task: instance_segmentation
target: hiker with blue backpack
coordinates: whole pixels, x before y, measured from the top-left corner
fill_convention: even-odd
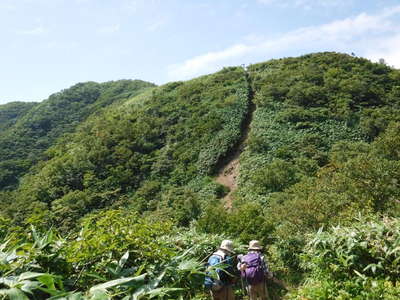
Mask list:
[[[244,281],[246,285],[246,289],[250,300],[266,300],[269,298],[268,293],[266,286],[266,278],[272,278],[272,273],[268,270],[268,266],[262,254],[262,248],[260,242],[256,240],[250,241],[248,249],[250,251],[245,255],[239,255],[238,258],[239,262],[237,266],[241,273],[241,277]]]
[[[234,275],[235,271],[233,254],[234,254],[233,242],[229,240],[224,240],[221,244],[217,251],[210,256],[206,265],[205,287],[210,291],[211,295],[214,300],[234,300],[235,296],[233,291]]]

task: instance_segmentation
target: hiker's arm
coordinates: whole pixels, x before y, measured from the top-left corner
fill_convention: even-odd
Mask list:
[[[243,255],[241,254],[237,256],[238,263],[237,264],[237,270],[242,271],[244,271],[245,267],[245,263],[244,265],[241,261],[243,257]]]

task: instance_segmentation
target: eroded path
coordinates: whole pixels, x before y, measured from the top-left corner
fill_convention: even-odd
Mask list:
[[[240,163],[239,159],[240,155],[244,149],[248,136],[250,129],[250,125],[252,121],[253,113],[256,107],[253,101],[254,93],[252,89],[248,74],[246,76],[248,83],[249,92],[248,101],[248,111],[245,119],[243,120],[241,133],[242,133],[241,137],[239,140],[227,156],[219,162],[217,176],[215,180],[219,183],[227,187],[229,191],[222,200],[226,209],[230,210],[232,208],[233,196],[234,192],[237,188],[237,180],[239,176],[239,171]]]

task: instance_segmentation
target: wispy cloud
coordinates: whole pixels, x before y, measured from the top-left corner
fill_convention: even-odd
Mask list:
[[[399,56],[396,51],[399,47],[400,20],[396,18],[400,13],[400,5],[386,9],[375,15],[370,15],[363,13],[351,18],[347,18],[318,26],[306,27],[287,33],[275,38],[259,38],[254,41],[249,40],[245,43],[236,44],[219,51],[211,52],[191,58],[181,63],[168,66],[168,74],[170,79],[175,80],[187,79],[199,75],[215,71],[228,64],[239,64],[257,59],[264,60],[274,56],[296,55],[318,51],[329,51],[354,52],[358,55],[365,56],[372,59],[379,57],[385,58],[389,63],[400,67]]]
[[[376,46],[366,51],[365,56],[374,61],[379,61],[379,59],[384,58],[387,63],[396,67],[400,69],[400,34],[388,37],[377,40],[375,44]]]
[[[98,33],[103,34],[112,34],[118,32],[120,29],[120,24],[114,24],[110,25],[104,26],[98,29]]]
[[[157,31],[158,30],[164,27],[167,22],[166,19],[162,19],[158,20],[154,22],[148,26],[147,25],[147,30],[151,32]]]
[[[192,77],[203,73],[210,72],[221,67],[227,59],[239,58],[253,51],[254,51],[254,46],[251,46],[243,44],[236,44],[224,50],[215,52],[211,52],[189,59],[182,63],[169,66],[169,77],[173,79],[184,79]]]
[[[53,40],[43,44],[43,48],[54,50],[58,50],[69,51],[74,49],[78,49],[79,44],[77,42],[73,41],[57,41]]]
[[[17,6],[15,4],[4,2],[5,3],[1,2],[0,3],[0,10],[3,11],[15,11],[17,10]]]
[[[135,14],[142,9],[146,8],[148,9],[149,8],[153,9],[159,6],[160,6],[161,0],[123,0],[123,5],[122,5],[125,11],[131,14]]]
[[[29,29],[22,30],[19,30],[18,29],[17,34],[24,35],[29,35],[34,36],[41,35],[47,32],[48,31],[44,26],[40,25]]]
[[[352,4],[353,0],[257,0],[258,3],[269,6],[272,5],[288,8],[286,7],[293,7],[306,9],[310,9],[318,7],[336,7],[347,6],[351,4]]]

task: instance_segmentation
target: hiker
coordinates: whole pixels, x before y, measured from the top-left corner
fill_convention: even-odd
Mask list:
[[[240,270],[242,279],[245,281],[247,293],[248,293],[250,300],[266,300],[269,298],[268,293],[266,286],[266,278],[272,278],[272,274],[269,270],[263,255],[262,254],[262,248],[259,241],[255,240],[250,241],[248,249],[250,251],[245,255],[239,255],[238,258],[239,262],[237,266],[238,270]]]
[[[235,298],[232,286],[234,278],[233,274],[235,273],[233,262],[233,256],[234,252],[233,245],[232,241],[228,240],[224,240],[217,251],[211,255],[209,259],[208,259],[206,272],[205,283],[206,288],[210,290],[211,295],[213,300],[234,300]]]

